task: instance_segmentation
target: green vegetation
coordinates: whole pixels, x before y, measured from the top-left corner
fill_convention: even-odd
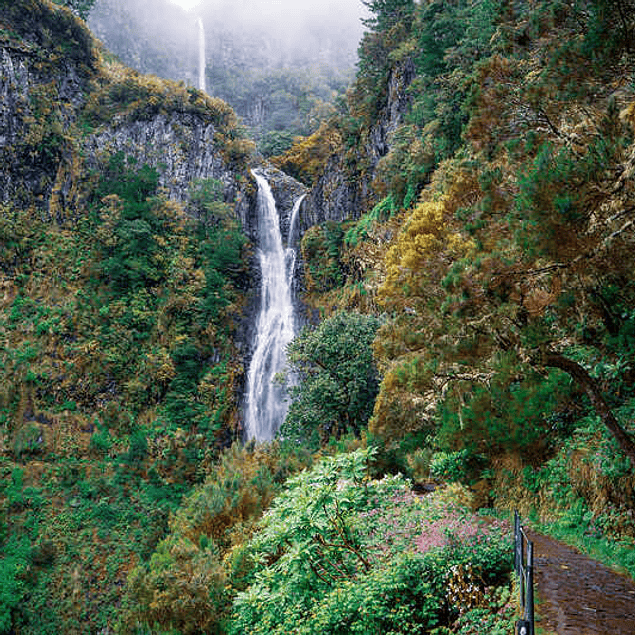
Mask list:
[[[408,484],[401,476],[369,481],[367,463],[371,453],[367,450],[336,456],[289,480],[286,491],[277,498],[246,549],[253,566],[247,588],[236,596],[230,633],[398,633],[455,632],[441,627],[451,625],[463,614],[465,624],[471,621],[466,615],[468,611],[482,604],[486,596],[498,596],[511,566],[509,534],[494,527],[487,528],[465,510],[439,497],[423,500],[412,495]],[[493,620],[509,629],[509,611]],[[501,606],[491,602],[492,613]]]
[[[23,1],[0,4],[2,47],[29,60],[30,87],[9,113],[18,133],[14,144],[3,146],[3,164],[10,169],[17,194],[1,206],[0,225],[0,615],[0,633],[85,633],[113,629],[120,620],[122,593],[131,571],[151,556],[170,530],[168,521],[195,484],[203,482],[208,469],[236,436],[237,387],[242,371],[233,340],[235,316],[241,315],[249,244],[218,180],[193,181],[187,213],[159,189],[159,170],[120,152],[102,152],[93,171],[85,166],[85,141],[119,116],[121,122],[177,112],[214,126],[219,155],[240,174],[250,148],[227,104],[155,78],[144,78],[105,59],[86,27],[67,10],[55,9],[50,3]],[[72,103],[68,101],[67,81],[77,82]]]
[[[238,588],[243,588],[251,565],[244,551],[243,543],[251,534],[262,513],[281,490],[287,477],[311,463],[310,453],[300,449],[286,450],[276,447],[242,447],[235,443],[213,466],[204,482],[185,499],[178,513],[171,518],[169,533],[157,546],[151,557],[132,571],[128,579],[120,628],[122,633],[152,632],[209,633],[225,632],[224,626],[229,618],[232,598]]]
[[[234,384],[239,373],[231,337],[231,317],[240,307],[245,239],[227,205],[218,200],[218,183],[195,183],[192,203],[200,209],[201,221],[185,216],[179,207],[157,195],[157,173],[147,166],[136,167],[120,155],[113,155],[95,190],[91,212],[70,232],[29,220],[30,214],[13,211],[5,216],[3,254],[10,287],[0,314],[3,343],[0,352],[3,372],[2,431],[8,450],[1,467],[12,478],[0,493],[3,589],[2,606],[3,633],[18,627],[24,633],[83,632],[82,612],[92,611],[91,629],[115,625],[121,588],[135,564],[148,558],[168,529],[168,516],[177,510],[182,495],[203,478],[202,467],[232,435],[237,402]],[[45,610],[51,622],[43,626],[40,613],[55,598],[56,611]],[[90,583],[94,596],[80,591]]]
[[[361,211],[360,220],[311,228],[303,242],[309,302],[328,316],[344,309],[385,316],[372,346],[381,381],[368,427],[368,442],[379,447],[378,465],[417,477],[463,482],[472,488],[478,505],[516,508],[574,541],[616,554],[612,563],[632,570],[628,549],[635,538],[633,484],[635,453],[632,407],[633,330],[632,307],[634,303],[631,157],[633,145],[632,45],[634,23],[631,2],[578,2],[571,6],[548,1],[522,7],[504,2],[439,2],[368,2],[373,14],[360,47],[359,71],[346,103],[320,132],[320,139],[338,139],[342,167],[350,183],[372,183],[379,205]],[[407,109],[391,135],[389,152],[376,163],[366,155],[377,136],[377,121],[386,122],[386,103],[397,79],[410,73]],[[309,149],[318,139],[299,141],[279,162],[311,182],[321,179]],[[332,149],[322,165],[335,166]]]
[[[219,180],[193,180],[186,210],[160,189],[161,168],[105,148],[88,172],[84,143],[114,119],[127,125],[175,115],[212,126],[218,157],[242,179],[252,147],[226,104],[178,84],[141,76],[105,58],[73,13],[36,0],[0,4],[1,44],[30,58],[39,78],[16,110],[17,142],[5,151],[17,192],[0,209],[0,633],[171,633],[448,633],[510,632],[517,609],[510,593],[511,548],[507,529],[473,512],[493,508],[499,516],[516,507],[531,522],[635,575],[634,468],[635,402],[634,129],[633,58],[634,8],[629,0],[527,3],[372,0],[355,83],[327,121],[275,160],[305,181],[323,186],[324,169],[342,169],[341,179],[359,194],[355,218],[313,227],[302,236],[306,302],[322,320],[290,343],[289,356],[297,382],[279,440],[269,446],[240,445],[239,397],[244,376],[235,328],[244,313],[250,248]],[[55,70],[61,59],[72,65],[85,99],[62,104],[62,86]],[[290,139],[280,132],[267,137],[272,152],[283,152]],[[379,157],[376,142],[389,117],[392,128]],[[430,496],[415,496],[412,483],[438,485]],[[401,115],[393,117],[395,91],[405,90]]]
[[[315,449],[332,437],[339,438],[347,434],[359,435],[365,427],[371,414],[378,387],[377,372],[373,361],[371,345],[379,325],[379,320],[371,316],[344,312],[335,315],[324,321],[314,330],[305,329],[287,348],[292,373],[299,375],[300,384],[291,390],[292,402],[286,419],[281,430],[281,435],[285,438]]]
[[[53,0],[54,3],[59,5],[66,6],[72,10],[75,13],[85,20],[87,19],[91,9],[95,3],[95,0]]]

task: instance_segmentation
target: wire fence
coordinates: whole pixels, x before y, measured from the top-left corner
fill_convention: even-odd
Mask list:
[[[534,597],[533,574],[534,567],[533,560],[533,542],[528,539],[521,523],[519,512],[515,511],[514,518],[514,551],[515,570],[519,581],[520,603],[523,616],[517,623],[516,628],[517,635],[535,635],[534,624]]]

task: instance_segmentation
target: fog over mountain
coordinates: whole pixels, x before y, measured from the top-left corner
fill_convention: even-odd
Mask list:
[[[118,0],[97,0],[90,14],[89,26],[108,48],[125,63],[143,72],[197,85],[198,63],[198,18],[204,23],[206,39],[207,93],[229,101],[257,137],[273,130],[303,133],[309,132],[316,117],[346,87],[354,71],[357,47],[363,31],[361,20],[366,11],[361,0],[317,0],[266,2],[262,0],[203,0],[189,12],[169,0],[131,0],[123,4]]]

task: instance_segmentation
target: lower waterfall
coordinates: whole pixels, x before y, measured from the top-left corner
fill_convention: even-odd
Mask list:
[[[280,221],[274,198],[267,180],[260,174],[254,172],[258,187],[259,238],[258,255],[261,272],[261,286],[260,309],[257,321],[252,357],[247,378],[247,396],[245,414],[245,437],[260,442],[272,440],[286,416],[288,405],[285,399],[285,387],[279,376],[286,368],[286,347],[296,334],[296,320],[291,290],[295,268],[296,254],[291,245],[291,230],[288,248],[284,249],[280,227]],[[304,196],[296,201],[292,214],[292,220],[296,217]],[[292,380],[287,376],[287,384]]]

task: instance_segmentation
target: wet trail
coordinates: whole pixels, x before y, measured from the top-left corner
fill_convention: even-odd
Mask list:
[[[534,542],[534,576],[538,601],[536,612],[540,619],[536,619],[536,628],[548,633],[563,635],[635,635],[635,582],[614,572],[598,562],[551,538],[527,530],[528,538]]]

